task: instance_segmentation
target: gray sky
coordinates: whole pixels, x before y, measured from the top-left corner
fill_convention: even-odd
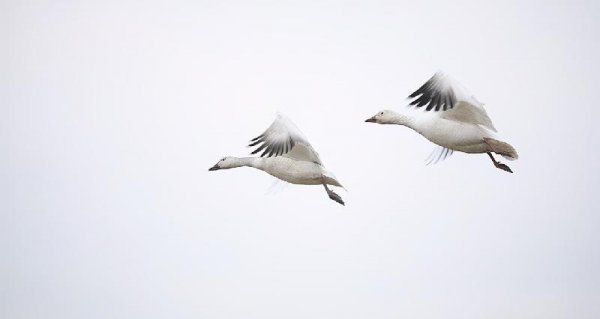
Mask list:
[[[600,313],[599,161],[596,102],[599,46],[599,1],[536,1],[359,2],[215,1],[6,1],[0,5],[3,48],[0,52],[0,176],[0,318],[592,318]],[[400,109],[406,105],[405,97],[439,69],[449,72],[485,104],[503,139],[515,146],[522,158],[510,163],[515,175],[495,169],[487,156],[457,153],[437,166],[423,165],[433,145],[407,128],[367,124],[362,121],[382,108]],[[253,169],[207,172],[222,155],[247,156],[246,142],[267,128],[278,110],[294,120],[349,192],[340,192],[347,204],[345,208],[328,199],[322,188],[291,185],[274,194],[267,194],[273,178]]]

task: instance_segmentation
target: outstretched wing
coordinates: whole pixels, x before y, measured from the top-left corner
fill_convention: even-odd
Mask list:
[[[454,107],[457,101],[457,97],[453,88],[443,73],[438,72],[408,97],[414,100],[409,103],[419,108],[426,105],[426,112],[431,110],[438,111],[442,109],[445,111]]]
[[[308,141],[294,123],[286,117],[278,113],[276,118],[266,131],[257,137],[251,140],[249,147],[258,147],[251,153],[254,154],[261,152],[260,157],[284,156],[301,161],[307,161],[322,164],[317,152],[312,147]]]
[[[483,106],[475,97],[469,94],[467,90],[449,76],[438,71],[424,84],[408,97],[413,100],[409,104],[419,108],[425,106],[425,111],[442,111],[439,116],[446,119],[466,123],[481,125],[493,131],[497,131]]]

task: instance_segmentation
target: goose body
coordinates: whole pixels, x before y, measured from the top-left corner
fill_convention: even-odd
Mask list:
[[[444,159],[451,155],[453,151],[460,151],[466,153],[487,153],[496,167],[512,173],[511,169],[504,164],[497,162],[491,154],[493,152],[511,160],[517,159],[518,155],[515,149],[509,144],[498,139],[497,131],[482,104],[471,95],[458,83],[445,74],[438,72],[417,90],[408,97],[414,100],[409,104],[416,107],[401,113],[385,110],[380,112],[365,121],[381,124],[394,124],[406,126],[414,130],[438,146],[430,156],[430,162],[436,162]],[[419,108],[425,107],[425,113]]]
[[[313,162],[301,161],[281,156],[277,157],[267,158],[260,159],[263,161],[258,168],[279,179],[293,184],[310,185],[320,185],[324,183],[328,185],[341,186],[334,176],[330,173],[321,165]]]
[[[435,144],[455,151],[459,151],[467,153],[484,153],[487,149],[483,140],[485,138],[493,138],[494,134],[488,130],[478,125],[470,123],[459,122],[433,116],[427,116],[423,117],[417,117],[413,122],[412,128],[427,139]]]
[[[249,146],[257,147],[251,154],[262,153],[259,157],[224,157],[208,170],[212,171],[246,166],[261,170],[279,179],[293,184],[308,185],[323,185],[327,193],[331,199],[343,205],[344,203],[340,196],[328,188],[327,185],[343,187],[332,173],[325,169],[318,154],[296,126],[287,118],[278,113],[277,118],[265,132],[252,140]]]

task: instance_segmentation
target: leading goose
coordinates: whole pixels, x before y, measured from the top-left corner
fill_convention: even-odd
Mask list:
[[[487,153],[493,162],[494,166],[505,171],[512,173],[512,171],[508,166],[497,161],[492,154],[492,152],[511,160],[519,158],[517,152],[511,145],[498,139],[494,133],[497,132],[482,104],[471,95],[458,83],[445,74],[438,72],[408,97],[413,101],[409,103],[417,108],[425,107],[425,113],[421,112],[417,114],[409,112],[402,114],[387,110],[381,111],[365,121],[380,124],[394,124],[406,126],[416,131],[432,142],[440,146],[437,150],[436,161],[444,159],[456,151],[468,153]]]
[[[293,122],[279,113],[275,120],[264,133],[251,140],[249,147],[257,147],[252,154],[262,151],[261,157],[246,157],[242,158],[232,157],[225,157],[218,161],[209,171],[247,166],[261,170],[277,178],[290,183],[306,185],[323,185],[330,199],[344,205],[342,198],[328,187],[328,185],[343,187],[338,181],[333,174],[325,169],[317,153]]]

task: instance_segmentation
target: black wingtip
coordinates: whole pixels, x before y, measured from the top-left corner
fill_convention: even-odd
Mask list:
[[[443,81],[444,73],[440,71],[438,71],[418,89],[409,96],[409,99],[413,99],[409,104],[409,106],[414,106],[418,108],[425,106],[425,111],[436,111],[452,109],[456,102],[456,96],[452,88],[442,89],[438,86],[438,81]]]
[[[255,141],[251,141],[248,146],[248,147],[252,147],[257,145],[261,143],[263,141],[261,140],[257,140]]]
[[[251,142],[253,142],[263,138],[265,136],[262,134],[252,139]]]
[[[263,144],[258,147],[258,148],[251,152],[251,154],[255,154],[259,152],[265,148],[266,146],[266,144]]]
[[[268,145],[270,146],[267,146],[263,153],[259,156],[264,157],[270,153],[272,149],[272,145]],[[266,156],[269,157],[271,156]]]

